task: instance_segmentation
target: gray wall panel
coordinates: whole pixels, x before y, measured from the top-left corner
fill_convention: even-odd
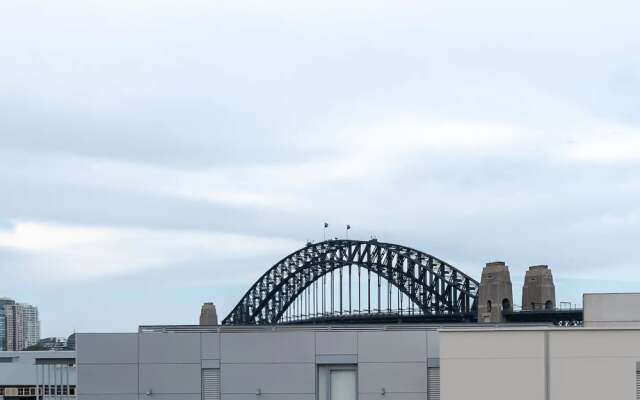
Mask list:
[[[358,366],[358,376],[359,382],[358,389],[360,393],[380,393],[383,386],[388,393],[426,393],[426,362],[423,363],[360,363]]]
[[[366,394],[359,394],[359,400],[427,400],[426,393],[387,393],[383,396],[382,394],[375,394],[370,393]],[[481,400],[491,400],[489,399],[478,399]]]
[[[316,400],[315,394],[263,394],[260,396],[256,396],[254,392],[253,394],[222,394],[222,400]]]
[[[246,362],[250,363],[269,362],[275,363],[286,362],[306,362],[313,363],[315,359],[315,337],[313,332],[263,332],[259,333],[222,333],[222,340],[221,358],[223,363],[239,363]]]
[[[200,333],[144,333],[140,335],[140,363],[200,363]]]
[[[359,332],[358,337],[358,362],[426,362],[427,354],[427,340],[425,331],[384,331],[382,332]]]
[[[219,369],[220,367],[220,360],[202,360],[201,367],[204,369]]]
[[[316,332],[316,354],[323,355],[348,354],[357,354],[357,332]]]
[[[256,389],[261,389],[264,394],[296,394],[315,394],[315,382],[316,368],[315,364],[222,364],[221,368],[222,384],[222,393],[231,394],[252,394],[255,396]]]
[[[78,367],[78,389],[81,394],[138,394],[138,372],[137,365],[133,364],[127,364],[123,365],[113,364],[100,365],[96,364],[85,364]]]
[[[427,331],[427,350],[428,358],[440,358],[440,333],[436,331]]]
[[[219,334],[215,333],[201,333],[201,359],[220,359],[220,351]]]
[[[77,335],[77,360],[78,364],[91,363],[99,363],[103,364],[112,363],[125,364],[138,362],[138,333],[124,334],[91,334],[83,333]]]
[[[140,396],[140,400],[201,400],[201,395],[199,394],[154,394],[150,397],[142,395]]]
[[[173,393],[180,394],[193,394],[201,392],[201,366],[199,362],[198,364],[140,364],[140,390],[142,394],[151,389],[154,394],[169,394]]]

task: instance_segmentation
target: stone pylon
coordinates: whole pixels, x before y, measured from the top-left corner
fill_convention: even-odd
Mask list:
[[[522,295],[522,306],[523,310],[548,310],[556,308],[555,289],[552,273],[547,265],[539,265],[535,266],[531,266],[527,272],[526,272]]]
[[[216,308],[214,304],[210,302],[203,304],[201,311],[200,318],[200,325],[217,325],[218,323]]]
[[[512,286],[509,269],[505,262],[495,262],[487,263],[482,272],[478,298],[478,322],[487,323],[499,323],[504,321],[502,310],[511,311],[513,303]]]

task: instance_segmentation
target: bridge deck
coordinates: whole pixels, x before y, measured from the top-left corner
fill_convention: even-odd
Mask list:
[[[569,323],[573,325],[582,323],[584,318],[582,309],[556,309],[552,310],[533,310],[513,311],[503,312],[503,315],[506,321],[511,322],[547,322],[557,324]]]

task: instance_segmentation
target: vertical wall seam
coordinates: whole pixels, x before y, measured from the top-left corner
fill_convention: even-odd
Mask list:
[[[429,336],[427,332],[425,330],[425,334],[426,354],[426,366],[427,376],[425,380],[425,393],[428,393],[429,389],[429,381],[428,377],[429,359],[430,354],[429,353]],[[427,394],[427,399],[430,400],[428,399],[428,395]]]
[[[550,346],[549,340],[550,332],[545,330],[544,335],[544,363],[545,375],[544,379],[545,385],[545,400],[551,400],[550,385],[550,377],[551,379],[550,370],[550,350],[549,346]]]
[[[137,336],[137,372],[138,380],[137,378],[138,394],[138,399],[140,399],[141,392],[140,385],[140,333],[138,333]]]

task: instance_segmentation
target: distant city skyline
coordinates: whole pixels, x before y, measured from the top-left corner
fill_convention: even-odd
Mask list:
[[[30,304],[18,302],[9,298],[0,298],[0,306],[3,310],[0,313],[0,350],[11,351],[18,351],[23,350],[38,343],[40,339],[40,324],[38,308]]]
[[[351,239],[378,239],[415,248],[440,258],[478,280],[484,263],[500,260],[511,266],[515,299],[521,299],[522,279],[530,266],[544,264],[553,270],[557,302],[581,303],[583,292],[639,291],[640,253],[636,251],[640,230],[640,118],[638,98],[640,91],[640,3],[636,0],[558,2],[545,0],[523,4],[501,0],[444,2],[356,0],[246,2],[186,0],[180,2],[64,0],[53,2],[6,0],[0,9],[0,112],[0,294],[39,306],[43,337],[66,336],[73,332],[135,331],[140,324],[197,324],[202,303],[214,302],[221,321],[262,273],[308,241],[326,238],[344,237],[347,223]]]

